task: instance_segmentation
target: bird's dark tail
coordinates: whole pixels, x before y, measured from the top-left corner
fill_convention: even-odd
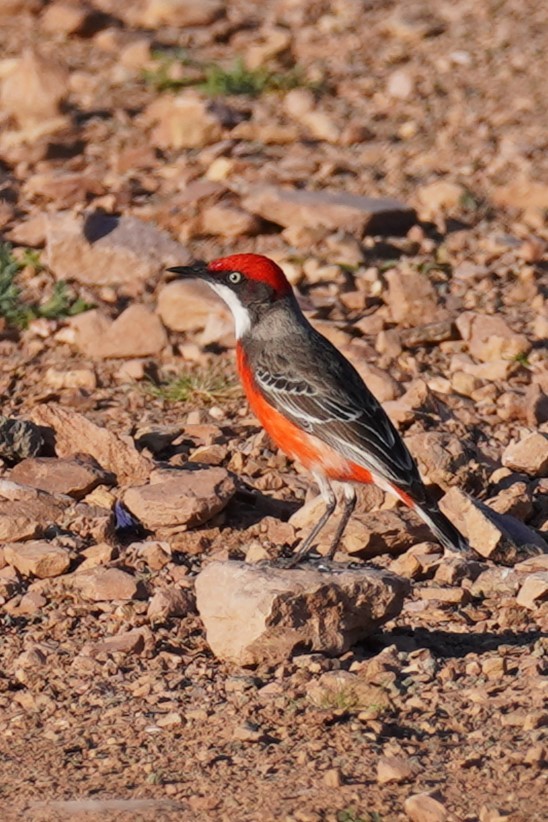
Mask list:
[[[467,540],[442,512],[434,501],[427,501],[413,506],[418,515],[424,520],[444,548],[473,556],[472,550]]]

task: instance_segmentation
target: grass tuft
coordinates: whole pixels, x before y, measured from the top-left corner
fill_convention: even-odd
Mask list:
[[[168,402],[186,402],[192,400],[198,401],[202,404],[211,404],[230,399],[238,395],[239,387],[235,380],[217,370],[213,370],[194,372],[187,372],[177,375],[172,380],[158,384],[150,384],[147,388],[153,395]]]

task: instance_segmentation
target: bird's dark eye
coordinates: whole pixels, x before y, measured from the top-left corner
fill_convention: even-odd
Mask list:
[[[230,283],[235,284],[239,283],[240,282],[242,278],[242,274],[238,272],[234,271],[235,272],[230,272],[228,275],[228,279]]]

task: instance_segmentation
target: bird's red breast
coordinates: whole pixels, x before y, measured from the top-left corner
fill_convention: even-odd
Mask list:
[[[269,403],[257,387],[242,344],[237,344],[237,364],[239,375],[251,409],[263,427],[279,448],[291,458],[296,460],[309,470],[319,472],[333,479],[344,481],[349,480],[364,483],[370,483],[374,480],[368,470],[350,461],[330,446],[302,429],[289,420]]]

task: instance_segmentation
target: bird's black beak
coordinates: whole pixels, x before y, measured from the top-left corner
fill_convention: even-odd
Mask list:
[[[168,276],[166,279],[170,280],[183,279],[206,279],[211,276],[206,263],[200,261],[187,266],[177,266],[166,269]]]

